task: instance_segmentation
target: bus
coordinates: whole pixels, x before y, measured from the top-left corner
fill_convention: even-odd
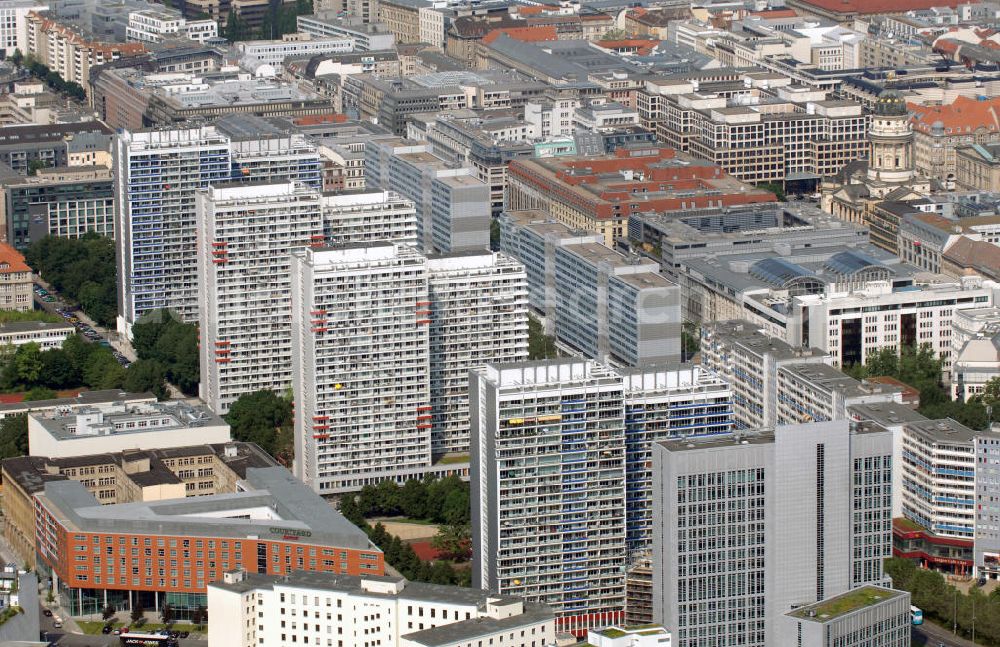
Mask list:
[[[144,633],[128,632],[120,635],[120,647],[178,647],[178,642],[169,636],[158,634],[150,634]]]
[[[919,608],[915,606],[911,606],[911,621],[913,625],[921,625],[923,622],[923,616],[922,612]]]

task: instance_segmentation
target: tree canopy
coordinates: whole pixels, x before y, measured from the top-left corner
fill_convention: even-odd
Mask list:
[[[38,274],[69,300],[78,303],[83,310],[100,325],[113,327],[117,316],[117,298],[116,294],[117,276],[114,243],[111,239],[92,232],[79,239],[72,239],[48,236],[33,242],[25,252],[26,261]]]
[[[229,412],[225,417],[230,426],[233,439],[255,443],[271,455],[285,462],[290,462],[293,452],[293,443],[292,428],[293,420],[292,403],[290,397],[282,397],[269,390],[260,390],[240,397],[231,406]]]
[[[197,395],[200,377],[198,342],[198,330],[196,325],[184,323],[172,310],[155,310],[142,315],[133,326],[133,346],[140,360],[147,360],[155,364],[144,366],[144,373],[151,374],[154,366],[163,371],[164,377],[187,395]]]

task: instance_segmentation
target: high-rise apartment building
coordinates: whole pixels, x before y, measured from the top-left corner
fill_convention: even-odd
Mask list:
[[[1000,438],[995,434],[984,434],[976,438],[975,444],[976,470],[976,513],[974,547],[974,563],[977,576],[995,580],[1000,579]]]
[[[504,253],[484,251],[430,256],[426,264],[429,287],[430,349],[430,388],[432,451],[435,456],[450,453],[469,454],[469,370],[490,363],[512,363],[528,359],[527,290],[524,266]]]
[[[292,379],[295,398],[295,474],[321,494],[358,490],[365,484],[423,474],[431,459],[431,412],[429,386],[429,306],[426,259],[410,246],[387,242],[368,245],[356,244],[295,250],[292,255]]]
[[[329,244],[361,243],[385,241],[401,242],[413,246],[417,246],[417,220],[413,202],[392,191],[369,191],[360,193],[328,194],[321,196],[326,236]]]
[[[197,310],[197,272],[194,195],[197,189],[228,180],[230,176],[231,146],[229,140],[212,127],[205,127],[158,131],[122,132],[115,139],[115,179],[117,210],[116,234],[118,248],[119,306],[118,331],[130,335],[131,325],[145,312],[159,308],[172,308],[187,320],[194,320]]]
[[[625,476],[623,378],[602,364],[579,358],[481,367],[471,373],[472,459],[473,585],[551,606],[561,629],[581,634],[590,626],[605,626],[623,621],[625,600]]]
[[[652,541],[652,445],[656,442],[669,439],[708,436],[732,432],[731,390],[725,382],[713,373],[699,366],[682,365],[675,367],[642,367],[622,370],[625,395],[625,414],[626,525],[628,550],[632,553],[648,549]]]
[[[654,526],[659,530],[653,534],[653,619],[668,628],[680,647],[711,644],[758,646],[779,644],[776,633],[784,615],[796,605],[810,604],[883,579],[882,563],[891,549],[891,433],[878,426],[838,421],[778,427],[774,430],[730,437],[664,441],[653,446]]]
[[[292,250],[324,243],[323,222],[319,193],[301,184],[288,182],[269,184],[222,184],[198,191],[196,195],[200,332],[201,395],[213,412],[226,413],[233,402],[242,395],[265,389],[281,393],[291,387],[291,349],[290,255]]]
[[[315,147],[301,136],[264,128],[264,120],[241,121],[242,115],[229,117],[217,126],[141,131],[119,133],[115,141],[116,233],[118,249],[119,291],[119,331],[129,335],[133,323],[145,312],[159,308],[172,308],[188,321],[198,320],[197,250],[195,246],[195,190],[226,182],[299,181],[318,188],[321,182],[320,167]]]

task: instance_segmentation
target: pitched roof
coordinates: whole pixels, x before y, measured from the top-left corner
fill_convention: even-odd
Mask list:
[[[934,106],[925,106],[913,103],[908,103],[908,108],[913,114],[912,121],[914,129],[929,134],[936,122],[941,121],[947,135],[964,131],[969,132],[982,128],[994,131],[1000,131],[1000,97],[981,100],[959,95],[951,104]]]
[[[540,26],[522,27],[507,27],[495,29],[489,32],[483,39],[484,44],[489,44],[494,42],[502,33],[513,39],[524,42],[533,42],[554,41],[558,39],[556,28],[554,25],[538,25]]]
[[[0,273],[23,272],[30,272],[31,268],[26,264],[24,256],[13,247],[5,243],[0,243]]]
[[[984,241],[976,241],[963,236],[954,242],[944,253],[942,258],[963,269],[972,271],[992,280],[1000,280],[1000,247]]]

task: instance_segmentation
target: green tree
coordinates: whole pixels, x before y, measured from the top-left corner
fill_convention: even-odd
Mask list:
[[[162,364],[154,360],[138,360],[130,365],[125,371],[122,383],[122,387],[127,391],[135,393],[150,392],[156,395],[158,399],[166,399],[168,394],[165,385],[166,371]]]
[[[77,303],[100,325],[114,326],[117,313],[117,273],[113,240],[91,232],[78,239],[72,239],[48,236],[32,242],[25,251],[26,262],[69,301]]]
[[[57,394],[54,390],[40,386],[34,386],[24,393],[24,401],[29,402],[36,401],[49,400],[57,398]]]
[[[41,374],[44,384],[52,389],[63,389],[79,385],[81,381],[81,373],[67,352],[61,349],[52,349],[41,353],[41,359],[42,365]]]
[[[19,67],[24,63],[24,57],[20,49],[16,48],[10,59],[13,64]]]
[[[168,603],[164,603],[161,608],[160,613],[160,617],[164,625],[169,625],[173,623],[174,617],[174,611],[172,605]]]
[[[231,427],[231,432],[234,439],[246,442],[254,442],[271,455],[275,455],[285,448],[278,447],[278,428],[292,424],[292,402],[266,389],[241,396],[232,404],[226,418]]]
[[[144,619],[145,609],[139,604],[135,604],[132,609],[130,615],[131,620],[134,624],[139,623],[140,619]]]
[[[197,395],[200,376],[198,342],[198,331],[196,325],[183,323],[177,314],[169,310],[155,310],[145,314],[139,318],[133,327],[133,345],[139,358],[158,361],[165,367],[167,379],[187,395]]]
[[[192,613],[191,620],[193,624],[200,628],[204,624],[206,616],[206,607],[199,605]]]
[[[94,352],[87,356],[82,375],[83,382],[92,389],[107,389],[122,388],[125,377],[126,371],[111,353],[105,350],[104,352]]]
[[[700,351],[700,334],[697,325],[689,322],[683,325],[681,334],[682,348],[682,361],[690,361]]]
[[[0,424],[0,458],[8,458],[27,455],[28,451],[28,439],[27,418],[25,414],[4,417]]]
[[[107,622],[111,621],[116,615],[116,610],[114,606],[109,604],[103,608],[102,613],[102,618]]]
[[[14,363],[16,367],[18,379],[28,384],[34,384],[39,378],[43,365],[41,357],[42,353],[38,344],[34,342],[30,342],[19,346],[15,352],[14,359]]]
[[[37,159],[33,159],[28,162],[28,169],[27,174],[30,176],[35,176],[39,170],[49,167],[49,163],[45,160]]]
[[[559,352],[556,347],[555,338],[545,334],[541,323],[531,315],[528,316],[528,330],[529,342],[528,346],[529,358],[533,360],[548,359],[554,358],[559,356]]]
[[[449,525],[442,526],[432,540],[432,545],[442,557],[451,560],[463,560],[468,558],[471,545],[471,531],[469,526],[465,524]]]
[[[758,188],[767,190],[774,193],[778,201],[785,202],[787,199],[784,189],[780,183],[776,182],[772,182],[768,183],[764,183],[756,185]]]

